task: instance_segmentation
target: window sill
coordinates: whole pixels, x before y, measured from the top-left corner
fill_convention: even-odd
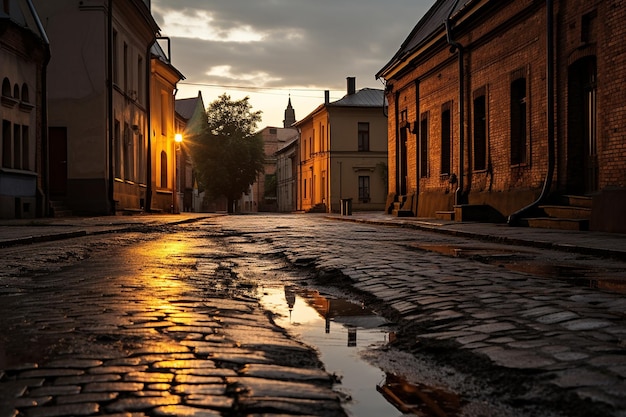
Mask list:
[[[19,175],[37,177],[37,172],[28,170],[16,169],[12,168],[0,167],[0,173]]]
[[[8,108],[13,108],[19,102],[11,97],[6,96],[2,96],[1,99],[1,101],[2,105]]]

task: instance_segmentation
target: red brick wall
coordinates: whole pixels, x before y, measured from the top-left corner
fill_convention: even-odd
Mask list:
[[[505,216],[534,201],[542,188],[548,167],[546,16],[546,2],[527,0],[488,2],[479,9],[472,9],[470,18],[461,17],[455,24],[454,37],[464,47],[465,105],[464,189],[469,203],[488,204]],[[611,198],[598,198],[598,211],[607,212],[605,205],[626,206],[626,41],[626,0],[556,0],[554,4],[555,26],[555,155],[555,173],[552,186],[553,194],[581,193],[580,155],[585,145],[571,120],[582,117],[568,109],[570,66],[582,58],[595,57],[597,64],[597,188],[600,193],[610,190]],[[386,81],[389,87],[389,192],[396,192],[396,148],[397,116],[405,109],[409,123],[420,122],[423,113],[428,113],[428,176],[420,176],[419,133],[410,133],[408,140],[408,194],[419,193],[418,216],[433,217],[436,210],[450,210],[455,187],[448,181],[449,177],[440,173],[441,159],[441,122],[442,104],[451,102],[453,130],[452,171],[458,175],[460,154],[459,73],[456,53],[451,53],[444,36],[415,59],[401,64],[402,70]],[[525,163],[515,165],[511,164],[511,81],[521,73],[526,73],[527,91],[527,157]],[[487,131],[487,168],[482,170],[473,169],[473,96],[478,89],[484,89],[486,97]],[[609,230],[604,226],[597,222],[597,229]]]

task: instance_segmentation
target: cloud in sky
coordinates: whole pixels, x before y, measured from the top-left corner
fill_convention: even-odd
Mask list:
[[[357,88],[369,87],[382,88],[382,84],[375,80],[375,73],[384,66],[395,53],[418,21],[436,0],[163,0],[152,0],[152,13],[160,27],[162,35],[170,37],[172,42],[172,62],[187,78],[179,87],[178,98],[195,96],[200,89],[207,105],[223,92],[228,92],[234,99],[249,95],[254,110],[263,110],[263,125],[280,126],[289,93],[298,119],[302,118],[323,101],[323,90],[331,90],[332,99],[342,98],[347,76],[357,76]],[[240,87],[235,89],[224,86]]]

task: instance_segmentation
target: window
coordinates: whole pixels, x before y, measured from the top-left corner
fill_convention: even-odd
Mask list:
[[[29,141],[29,126],[22,126],[22,145],[21,149],[22,155],[22,164],[21,168],[24,170],[30,170],[30,164]]]
[[[358,188],[359,201],[363,203],[368,203],[370,200],[370,176],[358,176],[358,184],[359,190]]]
[[[21,92],[22,92],[21,96],[22,98],[22,102],[27,103],[29,103],[30,102],[29,97],[29,92],[28,87],[26,83],[25,82],[22,86]]]
[[[358,151],[370,151],[370,127],[368,122],[358,122]]]
[[[160,185],[163,189],[168,187],[168,172],[167,159],[167,155],[165,151],[161,151],[160,160],[161,158],[161,172]]]
[[[526,78],[517,78],[511,83],[510,122],[510,151],[511,165],[519,165],[527,162],[527,111],[526,82]]]
[[[5,77],[3,80],[2,87],[2,96],[7,97],[11,97],[11,85],[9,79]]]
[[[420,124],[420,133],[419,131],[420,139],[420,176],[424,178],[428,177],[429,173],[429,169],[428,164],[429,157],[428,153],[429,151],[428,146],[429,124],[429,116],[428,112],[422,114]]]
[[[145,184],[145,143],[143,134],[139,134],[138,141],[138,181]]]
[[[13,164],[13,168],[17,169],[21,169],[22,165],[21,149],[21,126],[16,124],[14,125],[13,140],[13,149],[14,155]]]
[[[442,105],[441,124],[441,160],[440,175],[447,175],[451,174],[451,154],[452,156],[451,148],[452,140],[451,109],[451,102]]]
[[[597,14],[597,10],[594,10],[582,16],[581,27],[581,43],[590,43],[596,41]]]
[[[168,99],[168,95],[165,91],[161,91],[161,113],[160,111],[161,118],[161,133],[163,136],[167,136],[168,132],[167,119]]]
[[[12,168],[12,157],[11,134],[11,122],[7,120],[3,120],[2,123],[2,166],[6,168]]]
[[[117,120],[115,120],[114,125],[114,150],[113,148],[114,156],[114,172],[116,178],[121,178],[122,174],[121,169],[122,154],[121,137],[120,122]]]
[[[123,66],[124,88],[124,94],[128,94],[129,91],[128,86],[128,54],[128,46],[124,41],[123,50]]]
[[[275,135],[277,134],[277,128],[270,128],[269,131],[270,134]]]
[[[302,180],[304,181],[303,186],[303,198],[306,199],[307,197],[307,179]]]
[[[20,98],[20,88],[18,84],[16,84],[14,85],[13,94],[13,98],[17,100],[21,99]]]
[[[118,68],[118,35],[117,31],[113,31],[112,40],[112,57],[113,77],[113,81],[114,85],[119,83]]]
[[[10,1],[8,0],[3,0],[3,10],[5,14],[9,14],[10,10],[9,3],[10,5]]]
[[[140,103],[144,102],[143,101],[143,97],[144,87],[143,85],[144,81],[144,76],[143,59],[140,55],[138,58],[137,65],[137,95],[136,100]]]
[[[134,136],[131,131],[128,123],[124,123],[124,149],[123,153],[124,159],[124,178],[130,181],[134,180]]]
[[[475,92],[473,102],[474,113],[473,116],[473,167],[474,171],[487,170],[487,135],[486,102],[485,89],[483,88]]]

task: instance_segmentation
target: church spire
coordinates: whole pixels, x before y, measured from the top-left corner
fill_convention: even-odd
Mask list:
[[[291,127],[296,121],[295,115],[295,111],[292,106],[290,96],[289,94],[288,104],[286,109],[285,110],[284,114],[283,127],[286,128]]]

